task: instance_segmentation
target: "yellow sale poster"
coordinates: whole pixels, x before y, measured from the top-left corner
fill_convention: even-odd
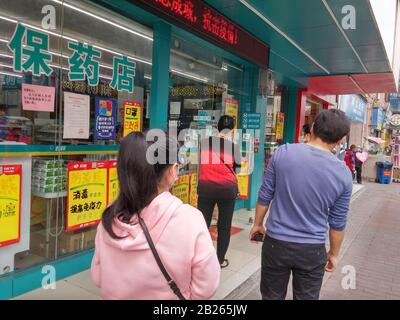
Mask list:
[[[227,115],[233,117],[235,120],[235,128],[237,128],[238,122],[238,100],[227,98],[225,102],[225,115]]]
[[[174,185],[172,189],[172,194],[178,198],[184,203],[189,203],[189,175],[185,174],[185,175],[180,176],[178,180]]]
[[[237,175],[238,187],[241,200],[242,199],[248,199],[249,195],[249,190],[250,176],[248,175]]]
[[[21,165],[0,165],[0,248],[9,245],[20,242],[21,197],[21,189],[22,167]]]
[[[117,198],[119,194],[119,183],[118,178],[116,165],[116,161],[110,161],[108,179],[108,204],[110,204],[114,202]]]
[[[68,164],[68,202],[66,218],[66,231],[71,231],[84,228],[98,224],[107,205],[108,179],[108,173],[107,162],[103,161],[98,161],[94,162],[73,162]]]
[[[125,101],[124,104],[124,114],[123,131],[123,135],[124,137],[128,135],[129,133],[134,132],[138,132],[142,130],[142,106],[139,102],[129,101]]]
[[[189,204],[193,206],[193,207],[197,207],[198,203],[197,185],[198,185],[197,173],[191,173],[190,176],[190,185]]]

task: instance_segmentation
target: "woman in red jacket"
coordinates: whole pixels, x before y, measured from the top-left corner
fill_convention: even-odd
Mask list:
[[[233,142],[233,131],[235,124],[234,118],[225,115],[220,118],[218,125],[219,135],[208,138],[201,141],[200,164],[198,191],[198,208],[203,214],[208,227],[210,226],[215,205],[217,205],[219,211],[217,228],[218,232],[217,249],[217,256],[222,268],[228,267],[229,263],[225,256],[229,246],[230,238],[230,233],[235,203],[238,193],[238,187],[235,169],[240,166],[241,155],[240,152],[240,147]]]

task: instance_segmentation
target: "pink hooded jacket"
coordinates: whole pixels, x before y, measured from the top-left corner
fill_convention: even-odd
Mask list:
[[[218,287],[220,278],[220,267],[211,238],[204,219],[200,211],[186,204],[168,192],[164,192],[156,197],[142,212],[142,217],[148,228],[159,255],[166,269],[172,278],[177,284],[186,299],[208,299],[212,297]],[[127,224],[115,219],[113,228],[117,235],[127,237],[120,240],[111,238],[101,223],[98,227],[95,243],[95,254],[92,262],[91,273],[93,281],[101,290],[103,299],[124,299],[173,300],[177,298],[168,285],[156,262],[136,217],[132,217],[132,224]]]

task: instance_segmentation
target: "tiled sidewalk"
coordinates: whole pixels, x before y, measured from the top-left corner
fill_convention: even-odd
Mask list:
[[[220,285],[213,299],[223,299],[233,294],[248,282],[251,277],[260,270],[261,262],[260,258],[261,250],[261,244],[254,244],[249,241],[248,237],[251,226],[249,222],[249,218],[254,216],[254,210],[249,211],[245,209],[235,212],[233,225],[244,229],[240,232],[232,236],[230,245],[227,256],[230,262],[229,267],[222,270]],[[89,270],[56,282],[56,290],[50,290],[38,289],[18,297],[15,299],[44,299],[48,300],[57,299],[65,300],[74,299],[84,300],[101,299],[99,289],[95,287],[90,278]],[[355,184],[353,192],[355,195],[364,187]]]

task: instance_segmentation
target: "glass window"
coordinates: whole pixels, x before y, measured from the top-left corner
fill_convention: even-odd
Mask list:
[[[133,125],[132,130],[146,129],[148,125],[147,108],[151,85],[152,30],[87,1],[67,1],[63,2],[38,0],[0,1],[0,166],[23,163],[22,197],[21,236],[16,245],[0,245],[0,275],[93,247],[96,223],[89,223],[99,218],[92,209],[103,208],[106,204],[87,200],[89,196],[105,200],[105,190],[79,189],[81,203],[72,206],[67,200],[67,188],[68,164],[75,162],[109,161],[115,158],[118,143],[123,134],[124,107],[127,101],[138,103],[141,108]],[[24,156],[13,156],[10,145],[24,146]],[[87,179],[100,178],[100,169],[95,176],[86,175]],[[5,225],[0,213],[0,227]],[[55,15],[51,15],[53,6]],[[73,197],[78,197],[76,190]],[[42,13],[43,7],[47,13]]]

